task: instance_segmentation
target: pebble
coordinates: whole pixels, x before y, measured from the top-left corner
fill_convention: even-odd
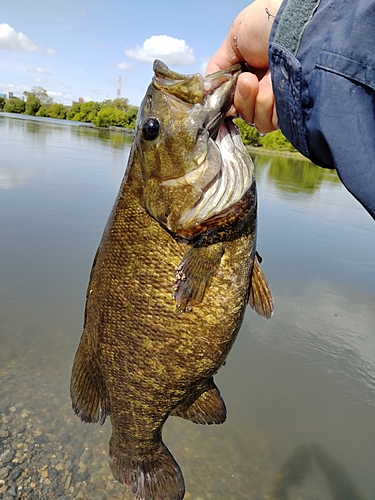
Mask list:
[[[0,479],[3,479],[7,477],[8,475],[9,469],[7,467],[4,467],[0,468]]]
[[[14,485],[10,487],[7,492],[7,495],[14,497],[17,495],[16,487]]]
[[[21,475],[23,471],[22,472],[22,468],[18,466],[19,467],[16,467],[10,472],[9,477],[12,481],[14,481],[18,479]]]
[[[131,489],[114,480],[108,462],[108,443],[110,436],[110,423],[103,426],[85,425],[73,414],[66,384],[70,374],[66,371],[59,381],[58,371],[53,370],[53,376],[46,375],[41,367],[39,376],[36,362],[32,373],[19,369],[19,362],[5,366],[0,363],[1,396],[0,409],[0,500],[136,500]],[[243,475],[236,482],[231,473],[234,464],[241,462],[242,455],[234,447],[235,440],[225,439],[225,432],[217,435],[221,437],[212,438],[213,430],[191,426],[187,422],[170,419],[166,442],[182,467],[186,482],[185,500],[251,500],[266,500],[260,485],[271,484],[273,467],[270,461],[266,436],[259,438],[259,428],[249,428],[248,437],[243,437],[247,444],[252,443],[254,458],[242,466]],[[184,439],[185,429],[189,434],[189,440]],[[258,466],[258,471],[254,473],[253,468]]]
[[[15,452],[14,451],[10,449],[5,449],[0,455],[0,464],[5,464],[11,461],[15,454]]]

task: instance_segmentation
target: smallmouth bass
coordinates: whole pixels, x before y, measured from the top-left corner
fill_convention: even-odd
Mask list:
[[[184,482],[181,470],[162,440],[162,426],[171,414],[199,424],[220,424],[226,420],[225,404],[212,378],[224,363],[240,328],[247,303],[268,319],[273,313],[273,301],[256,252],[256,189],[251,158],[243,147],[237,128],[226,114],[233,102],[234,89],[242,66],[237,65],[209,76],[177,74],[159,61],[154,62],[154,76],[139,110],[135,135],[125,175],[94,260],[87,292],[84,328],[72,369],[71,395],[74,412],[84,421],[103,424],[107,416],[111,417],[112,433],[109,447],[110,465],[115,479],[129,485],[140,500],[181,500],[184,495]]]

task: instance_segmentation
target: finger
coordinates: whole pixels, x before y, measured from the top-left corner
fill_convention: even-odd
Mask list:
[[[251,73],[245,72],[238,76],[237,85],[234,98],[234,105],[238,113],[247,123],[254,124],[255,104],[257,96],[259,89],[259,84],[258,79],[255,75]]]
[[[240,61],[240,60],[233,51],[231,47],[228,39],[225,39],[223,43],[216,53],[210,59],[206,69],[206,74],[210,74],[227,68]]]
[[[272,125],[276,128],[274,129],[279,129],[278,122],[278,118],[277,114],[276,105],[274,104],[272,116]]]
[[[274,96],[273,92],[271,78],[269,71],[265,76],[259,83],[259,90],[257,94],[255,106],[254,121],[255,125],[259,132],[264,133],[270,132],[277,129],[276,128],[273,121],[274,117],[273,115],[274,111]]]

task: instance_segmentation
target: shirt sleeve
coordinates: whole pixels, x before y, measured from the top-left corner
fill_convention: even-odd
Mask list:
[[[339,176],[345,186],[375,219],[375,50],[375,0],[285,0],[276,17],[271,34],[269,46],[269,61],[280,129],[295,147],[305,156],[321,167],[336,168]]]

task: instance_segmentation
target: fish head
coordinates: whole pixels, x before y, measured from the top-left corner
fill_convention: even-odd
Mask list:
[[[162,61],[156,60],[154,64],[154,76],[141,105],[137,120],[136,142],[140,158],[144,202],[146,209],[150,215],[171,232],[178,235],[197,232],[203,222],[224,212],[237,203],[251,186],[252,180],[253,164],[243,145],[237,128],[226,114],[233,103],[233,99],[237,78],[242,70],[241,65],[237,64],[227,69],[204,77],[200,74],[184,75],[171,71]]]

